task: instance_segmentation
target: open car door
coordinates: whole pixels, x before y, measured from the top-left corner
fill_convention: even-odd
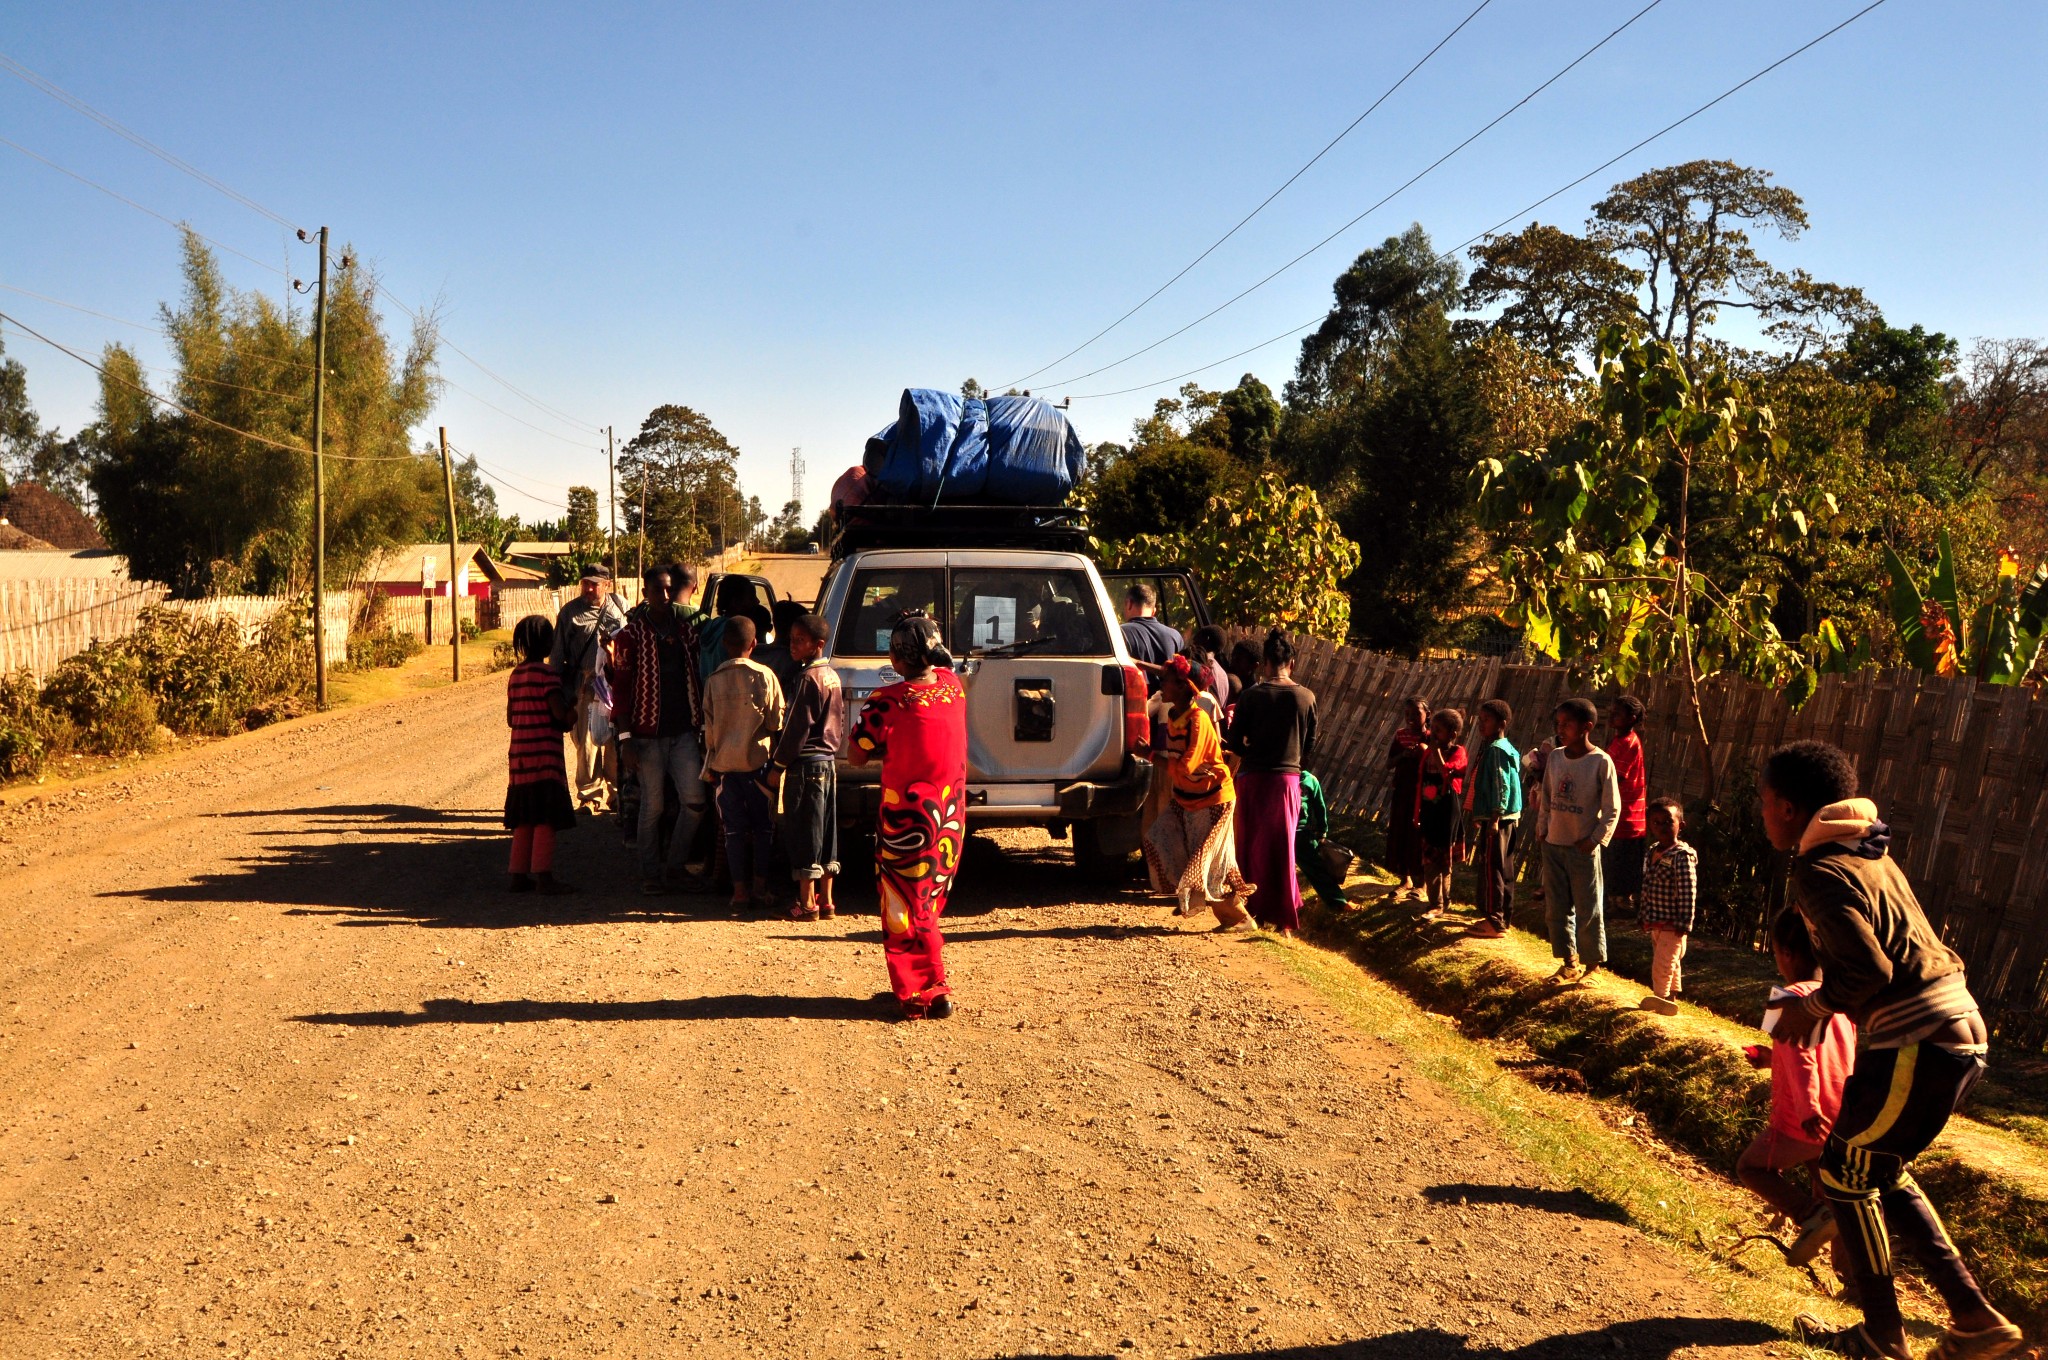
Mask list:
[[[1151,585],[1158,602],[1157,617],[1189,638],[1197,628],[1209,625],[1212,621],[1194,573],[1185,567],[1135,567],[1112,570],[1104,569],[1100,573],[1113,605],[1121,613],[1124,595],[1131,585],[1141,583]]]

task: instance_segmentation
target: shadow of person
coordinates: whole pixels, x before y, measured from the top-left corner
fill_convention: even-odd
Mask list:
[[[1627,1213],[1621,1206],[1577,1188],[1560,1190],[1497,1184],[1448,1183],[1425,1188],[1421,1193],[1423,1198],[1436,1203],[1462,1204],[1502,1204],[1615,1223],[1627,1222]]]
[[[556,871],[580,889],[574,896],[540,899],[506,893],[509,837],[494,814],[381,804],[218,814],[223,817],[259,816],[295,819],[290,828],[244,830],[257,852],[224,858],[224,866],[175,882],[105,894],[154,902],[277,906],[289,914],[332,915],[344,926],[411,925],[485,929],[530,926],[539,922],[689,919],[712,905],[711,899],[639,896],[632,851],[621,846],[611,825],[586,821],[561,834]]]
[[[702,997],[613,1002],[513,1000],[479,1002],[454,998],[427,998],[418,1011],[321,1012],[288,1017],[300,1023],[398,1029],[423,1025],[514,1024],[564,1020],[584,1022],[652,1021],[695,1021],[740,1019],[851,1020],[893,1021],[897,1010],[892,995],[885,1011],[875,999],[838,996],[797,996],[754,994],[735,994]]]
[[[1588,1357],[1624,1356],[1631,1360],[1668,1360],[1681,1351],[1705,1351],[1711,1348],[1753,1347],[1785,1339],[1782,1333],[1764,1323],[1726,1318],[1676,1317],[1619,1321],[1597,1329],[1538,1339],[1525,1345],[1505,1349],[1490,1345],[1472,1346],[1467,1337],[1430,1326],[1357,1340],[1304,1346],[1203,1353],[1204,1360],[1363,1360],[1584,1360]],[[1020,1354],[1015,1360],[1109,1360],[1110,1352]]]

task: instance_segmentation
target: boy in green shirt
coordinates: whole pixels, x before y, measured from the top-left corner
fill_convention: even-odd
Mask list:
[[[1523,807],[1519,752],[1505,736],[1513,712],[1505,700],[1495,699],[1480,705],[1477,717],[1479,739],[1467,791],[1468,823],[1476,850],[1480,909],[1484,919],[1468,932],[1475,938],[1500,938],[1508,928],[1512,899],[1511,844]]]
[[[1329,817],[1326,797],[1319,782],[1311,772],[1303,768],[1300,776],[1301,812],[1296,834],[1295,857],[1298,869],[1327,909],[1344,911],[1348,905],[1339,876],[1333,873],[1323,859],[1320,849],[1329,832]]]

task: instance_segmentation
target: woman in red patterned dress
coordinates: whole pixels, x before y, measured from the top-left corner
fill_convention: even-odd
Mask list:
[[[848,760],[856,767],[880,758],[881,803],[876,838],[878,885],[886,962],[892,987],[906,1018],[947,1018],[953,1009],[941,955],[942,937],[938,927],[964,848],[967,763],[966,694],[931,618],[913,614],[897,621],[890,638],[891,666],[905,678],[871,692],[852,733]]]

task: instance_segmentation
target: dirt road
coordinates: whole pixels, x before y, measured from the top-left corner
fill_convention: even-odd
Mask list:
[[[1142,899],[1080,903],[1059,851],[1027,836],[974,845],[949,926],[960,1013],[948,1022],[889,1023],[873,917],[806,926],[732,919],[708,899],[642,899],[609,823],[565,835],[561,872],[585,890],[552,917],[501,893],[502,679],[490,679],[235,740],[79,794],[0,809],[0,1356],[45,1356],[1225,1355],[1272,1351],[1303,1357],[1761,1354],[1767,1330],[1731,1319],[1662,1252],[1500,1148],[1472,1116],[1402,1068],[1399,1049],[1351,1029],[1250,944],[1188,932]]]

